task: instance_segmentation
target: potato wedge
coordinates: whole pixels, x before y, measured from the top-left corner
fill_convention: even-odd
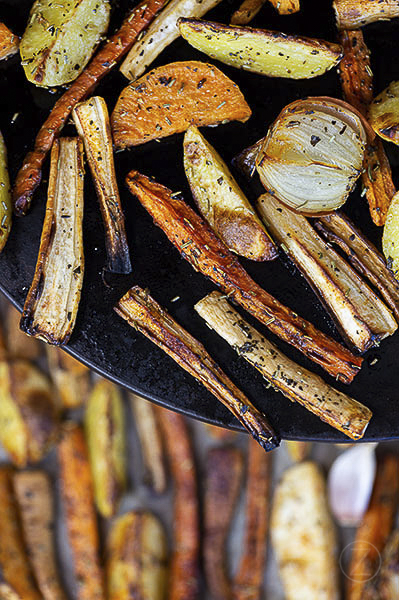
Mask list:
[[[300,10],[300,0],[268,0],[277,10],[281,15],[292,14]]]
[[[335,11],[338,29],[358,29],[370,23],[381,20],[388,20],[399,16],[399,4],[397,0],[333,0],[333,7]]]
[[[14,471],[9,467],[4,465],[0,467],[0,528],[1,532],[0,541],[0,566],[2,573],[2,577],[7,585],[6,592],[14,591],[17,597],[17,599],[8,593],[9,600],[42,600],[42,596],[39,592],[35,583],[28,556],[25,547],[15,498],[13,492],[12,476]]]
[[[277,257],[278,253],[276,248],[257,215],[230,172],[226,164],[217,152],[206,140],[196,126],[190,126],[184,137],[184,168],[194,199],[201,214],[216,234],[226,245],[229,249],[246,258],[258,261],[272,260]]]
[[[83,236],[82,230],[83,216],[83,180],[84,176],[83,155],[83,142],[78,138],[64,138],[55,141],[51,154],[51,161],[47,204],[38,257],[33,280],[25,301],[20,327],[26,333],[53,345],[66,344],[71,336],[76,320],[84,274]]]
[[[385,256],[388,268],[391,270],[395,278],[399,281],[399,191],[394,196],[389,207],[383,231],[382,244],[383,252]]]
[[[307,79],[321,75],[337,65],[342,55],[342,49],[339,45],[321,40],[283,34],[272,31],[243,27],[239,27],[201,20],[181,18],[178,22],[180,32],[183,38],[194,47],[211,57],[231,66],[271,77],[283,77],[293,79]]]
[[[237,85],[212,65],[195,61],[173,63],[157,68],[124,89],[119,97],[111,118],[114,143],[118,149],[139,145],[154,139],[161,138],[184,131],[192,124],[200,126],[213,125],[233,120],[244,122],[250,117],[251,111]]]
[[[247,25],[258,13],[264,4],[265,4],[266,0],[244,0],[237,10],[233,14],[231,18],[230,25]],[[196,15],[190,15],[193,16],[198,16]]]
[[[10,30],[4,23],[0,23],[0,60],[4,60],[17,53],[19,48],[19,41],[18,36],[14,35]]]
[[[48,367],[51,378],[55,387],[59,406],[61,410],[65,410],[77,408],[86,402],[89,393],[91,382],[90,370],[84,365],[62,350],[58,347],[46,345]],[[34,338],[27,338],[31,340]]]
[[[90,59],[101,38],[108,28],[110,15],[110,0],[76,0],[72,2],[55,2],[51,0],[36,0],[31,9],[28,25],[21,40],[20,49],[23,67],[28,81],[39,86],[56,86],[68,83],[76,79],[82,71]]]
[[[383,139],[399,145],[399,81],[394,81],[377,96],[373,100],[369,106],[368,116],[370,124],[376,133]]]
[[[99,556],[99,535],[94,502],[93,485],[85,439],[81,427],[69,421],[64,427],[62,436],[58,449],[59,476],[61,496],[64,507],[67,532],[72,555],[73,566],[78,584],[77,600],[105,600],[105,590]]]
[[[142,600],[164,600],[167,588],[167,562],[168,558],[166,534],[161,522],[151,512],[137,511],[131,511],[117,518],[112,524],[107,543],[107,580],[108,600],[129,600],[133,597]]]
[[[285,593],[286,600],[336,600],[340,597],[337,569],[337,542],[332,519],[328,509],[325,481],[318,466],[311,462],[302,462],[286,470],[275,491],[271,517],[271,537]]]
[[[91,470],[93,479],[94,493],[96,505],[99,512],[103,517],[111,517],[116,511],[122,493],[126,485],[125,444],[125,423],[123,406],[121,394],[118,387],[110,381],[103,379],[96,383],[91,393],[87,404],[85,416],[85,427]]]
[[[171,0],[165,7],[152,23],[142,37],[133,46],[120,68],[121,73],[129,79],[134,80],[140,77],[162,51],[176,39],[180,36],[180,33],[177,24],[179,17],[195,17],[200,18],[207,12],[216,6],[222,0]]]
[[[0,252],[4,247],[11,229],[12,221],[12,209],[11,190],[8,169],[7,152],[3,137],[0,131]]]
[[[49,479],[45,471],[25,471],[15,473],[13,477],[13,485],[19,507],[24,538],[37,583],[44,600],[66,600],[66,596],[60,584],[53,535],[54,519],[53,497]]]
[[[15,465],[22,468],[29,463],[34,463],[41,459],[54,441],[58,427],[56,408],[53,399],[53,391],[47,377],[31,364],[22,360],[0,362],[0,388],[1,392],[0,413],[0,440]]]
[[[7,309],[6,328],[6,343],[8,356],[13,359],[21,359],[29,361],[34,361],[43,355],[44,347],[40,342],[40,341],[22,332],[19,327],[21,315],[17,309],[12,305],[10,303]]]

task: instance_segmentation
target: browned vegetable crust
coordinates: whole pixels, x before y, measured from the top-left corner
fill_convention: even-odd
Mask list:
[[[366,117],[369,105],[373,98],[373,76],[370,65],[370,54],[365,42],[361,31],[341,31],[339,38],[344,50],[344,55],[339,66],[341,82],[344,98]],[[385,222],[388,209],[392,198],[396,191],[392,179],[392,174],[389,162],[380,139],[376,139],[369,143],[364,156],[364,170],[362,174],[362,179],[372,219],[377,226],[382,226]]]
[[[244,0],[237,10],[233,14],[231,20],[231,24],[236,25],[247,25],[258,13],[266,1],[267,0]]]
[[[174,483],[174,500],[173,511],[174,515],[173,548],[170,570],[168,589],[168,600],[197,600],[199,596],[199,559],[200,549],[199,508],[194,457],[187,425],[185,419],[180,415],[171,411],[156,407],[162,432],[164,439],[171,473]]]
[[[225,374],[206,351],[203,345],[194,338],[184,329],[151,297],[147,291],[135,286],[128,291],[115,308],[116,312],[132,326],[143,334],[170,356],[185,370],[208,389],[219,401],[223,403],[246,428],[265,450],[271,450],[279,445],[279,437],[269,424],[266,417],[252,405],[248,398],[243,394]]]
[[[247,466],[246,493],[246,511],[245,534],[241,557],[237,572],[234,578],[233,593],[234,600],[260,600],[261,598],[265,566],[267,546],[267,532],[269,517],[269,493],[271,473],[271,456],[261,451],[263,450],[249,438]]]
[[[376,477],[369,506],[363,518],[363,522],[357,530],[348,572],[347,592],[346,596],[347,600],[362,600],[366,581],[375,575],[377,562],[391,532],[398,507],[399,494],[399,456],[388,454],[378,461]]]
[[[107,75],[130,49],[140,33],[148,26],[165,3],[165,0],[142,0],[142,2],[130,12],[123,22],[120,28],[97,52],[87,67],[55,104],[50,114],[39,131],[35,143],[33,151],[28,153],[17,176],[13,192],[14,210],[20,216],[24,215],[29,209],[33,194],[40,183],[42,175],[42,165],[55,140],[58,136],[76,104],[89,96],[103,77]]]
[[[225,547],[230,525],[240,488],[243,469],[243,459],[241,451],[237,448],[231,447],[212,448],[208,453],[206,463],[205,477],[204,518],[204,539],[203,544],[204,566],[207,584],[212,596],[216,600],[228,600],[232,598],[231,583],[229,579],[226,567],[226,551]]]
[[[269,0],[272,5],[276,8],[281,15],[292,14],[300,10],[300,0]]]
[[[28,556],[26,552],[16,506],[16,501],[13,494],[12,481],[13,470],[9,467],[3,465],[0,469],[0,528],[1,532],[0,539],[0,567],[2,571],[2,575],[4,579],[21,599],[26,600],[41,600],[41,596],[38,591],[30,568]]]
[[[18,37],[11,32],[4,23],[0,23],[0,60],[6,59],[18,52],[19,42]]]
[[[196,270],[200,271],[218,285],[233,299],[270,329],[275,334],[301,351],[312,360],[323,367],[334,377],[349,384],[360,368],[363,360],[353,354],[331,338],[319,331],[311,324],[280,303],[252,280],[234,256],[214,234],[201,218],[181,199],[172,194],[170,190],[133,170],[127,177],[127,183],[131,192],[136,195],[151,215],[157,225],[161,227],[169,239]]]
[[[66,600],[66,596],[60,584],[57,569],[53,536],[54,522],[53,499],[49,479],[44,471],[26,471],[15,473],[13,480],[15,493],[18,501],[22,523],[23,532],[28,552],[39,588],[45,600]]]
[[[388,20],[399,16],[399,0],[334,0],[333,5],[336,15],[337,25],[339,29],[357,29],[369,23],[381,20]]]
[[[77,600],[104,600],[105,596],[102,573],[99,558],[99,539],[94,502],[93,487],[86,444],[83,432],[80,426],[69,422],[65,427],[58,449],[59,477],[62,498],[69,541],[72,553],[74,569],[78,583]]]
[[[219,124],[225,121],[237,120],[245,123],[251,115],[251,110],[237,85],[213,65],[195,61],[182,61],[158,67],[125,88],[119,97],[111,118],[112,129],[115,146],[121,148],[138,145],[184,131],[191,125],[203,126]]]

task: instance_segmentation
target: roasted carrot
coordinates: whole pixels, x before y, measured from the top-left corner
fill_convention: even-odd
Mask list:
[[[42,126],[36,138],[33,151],[28,153],[17,176],[13,193],[14,209],[19,216],[25,215],[29,209],[33,195],[41,180],[42,174],[42,165],[56,138],[60,133],[77,103],[87,98],[94,90],[97,85],[115,66],[129,50],[141,32],[145,30],[165,3],[165,0],[142,0],[127,16],[119,29],[97,52],[87,67],[55,104],[49,116]]]
[[[362,360],[328,336],[317,330],[314,326],[280,303],[254,282],[229,250],[213,233],[204,221],[181,199],[167,188],[132,170],[127,177],[127,183],[131,193],[137,196],[140,201],[170,240],[195,269],[201,272],[218,285],[233,299],[270,329],[274,333],[300,350],[313,361],[322,366],[334,377],[349,384],[360,368]]]

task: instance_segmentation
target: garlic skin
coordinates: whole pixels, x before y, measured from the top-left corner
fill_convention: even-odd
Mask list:
[[[302,214],[314,216],[328,213],[343,205],[361,173],[367,136],[360,116],[351,110],[349,105],[333,99],[316,97],[297,101],[285,107],[272,126],[263,141],[256,160],[257,171],[265,188],[288,206]]]

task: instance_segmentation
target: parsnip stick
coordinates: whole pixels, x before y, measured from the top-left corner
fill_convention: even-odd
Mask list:
[[[231,25],[247,25],[258,13],[266,1],[267,0],[244,0],[237,10],[233,14],[231,18]]]
[[[388,20],[399,16],[399,4],[398,0],[334,0],[333,5],[336,16],[337,25],[339,29],[358,29],[369,23],[381,20]]]

